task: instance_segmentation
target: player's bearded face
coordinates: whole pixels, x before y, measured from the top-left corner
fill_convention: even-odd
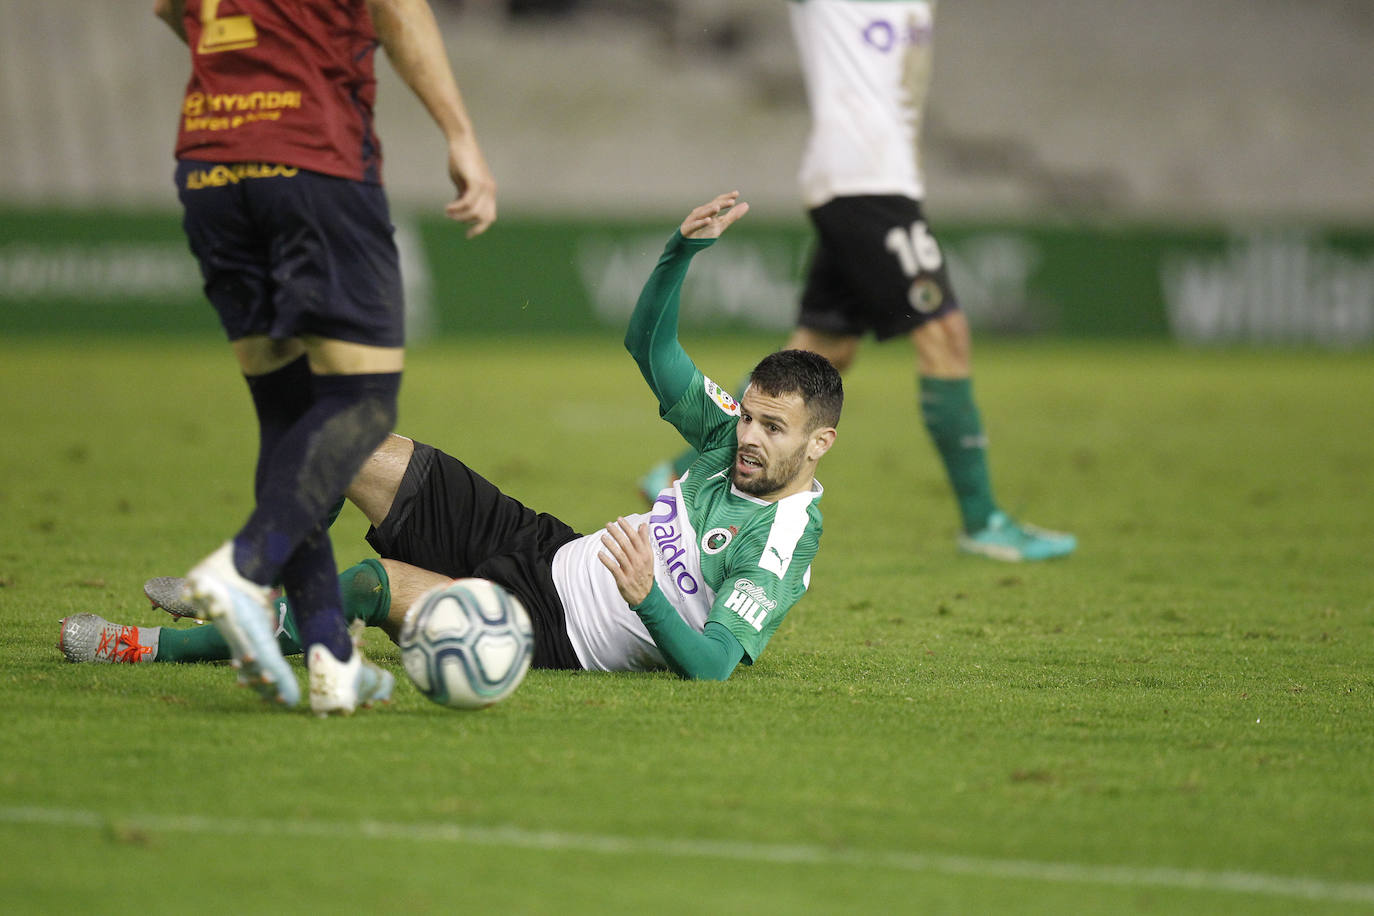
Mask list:
[[[790,454],[769,458],[751,449],[747,450],[741,447],[736,456],[736,462],[732,470],[732,483],[742,492],[759,497],[768,497],[785,488],[796,479],[803,465],[807,444],[803,442]],[[748,469],[755,463],[759,465],[757,473],[750,473]]]
[[[761,498],[775,498],[791,489],[805,469],[810,436],[807,428],[808,414],[799,393],[780,397],[760,395],[751,387],[740,400],[741,415],[736,427],[737,444],[736,457],[731,473],[731,481],[739,491]]]

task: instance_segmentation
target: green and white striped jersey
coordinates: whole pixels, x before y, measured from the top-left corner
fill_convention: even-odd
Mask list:
[[[701,373],[676,340],[681,283],[693,255],[711,245],[713,240],[687,240],[675,232],[644,288],[627,332],[626,342],[660,404],[661,413],[700,454],[685,474],[659,493],[650,512],[626,517],[633,525],[648,524],[655,546],[656,587],[686,624],[699,633],[713,619],[726,627],[743,647],[746,661],[756,660],[790,608],[805,592],[823,526],[817,502],[824,491],[814,480],[810,489],[771,503],[736,490],[730,479],[736,451],[736,427],[741,410],[729,393]],[[601,531],[567,543],[554,555],[553,578],[566,612],[568,635],[584,667],[591,670],[643,670],[667,667],[664,657],[637,613],[622,600],[613,577],[600,561]]]
[[[659,493],[651,511],[627,517],[632,524],[648,523],[656,548],[655,577],[660,590],[690,627],[700,632],[709,619],[723,623],[740,642],[749,661],[756,660],[790,608],[806,591],[823,524],[817,503],[824,490],[817,481],[810,490],[770,503],[738,491],[729,480],[735,454],[735,423],[740,411],[732,396],[697,370],[683,397],[664,415],[701,454],[686,474]],[[557,553],[552,570],[568,616],[568,634],[584,666],[592,670],[649,670],[667,666],[637,614],[621,599],[613,578],[596,556],[602,549],[600,531],[567,544]]]

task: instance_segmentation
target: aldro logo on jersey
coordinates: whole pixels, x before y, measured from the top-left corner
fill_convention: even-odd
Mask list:
[[[765,590],[748,579],[738,579],[730,596],[723,605],[732,610],[742,619],[748,623],[757,631],[761,631],[768,616],[776,607],[776,602],[768,598]]]

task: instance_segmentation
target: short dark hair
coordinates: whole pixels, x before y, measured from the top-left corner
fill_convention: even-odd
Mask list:
[[[805,350],[790,349],[776,351],[759,362],[750,375],[750,385],[755,387],[763,394],[774,397],[799,393],[808,411],[810,430],[838,425],[844,398],[843,386],[840,374],[824,356]]]

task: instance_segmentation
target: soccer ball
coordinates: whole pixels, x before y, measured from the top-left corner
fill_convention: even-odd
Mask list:
[[[420,596],[407,612],[398,638],[405,670],[421,693],[438,704],[461,709],[480,709],[506,698],[517,688],[530,666],[534,644],[530,617],[521,602],[500,585],[485,579],[463,578],[431,589]]]

